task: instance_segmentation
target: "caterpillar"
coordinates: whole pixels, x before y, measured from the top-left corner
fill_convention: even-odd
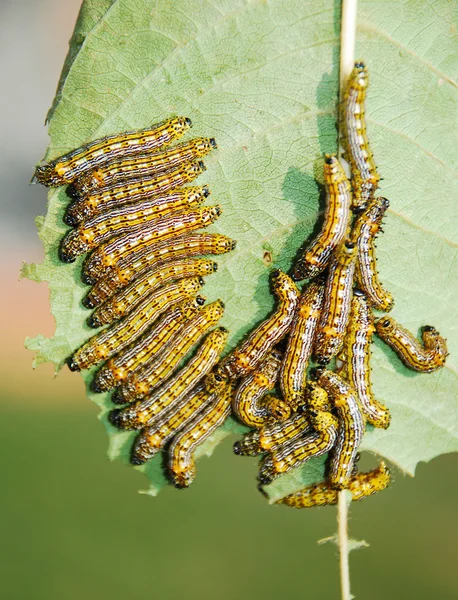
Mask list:
[[[204,388],[210,393],[215,393],[220,390],[225,389],[230,382],[229,377],[224,373],[219,372],[218,366],[205,377]]]
[[[280,270],[274,270],[272,274],[271,284],[273,292],[277,299],[277,309],[272,315],[258,326],[241,345],[229,354],[221,363],[220,370],[233,379],[245,376],[264,360],[272,349],[286,334],[294,317],[299,297],[299,291],[291,278]]]
[[[333,251],[342,241],[348,232],[350,220],[350,204],[351,200],[350,185],[342,166],[335,155],[325,155],[324,168],[324,175],[326,191],[326,208],[324,216],[324,221],[321,231],[315,239],[307,246],[294,266],[292,277],[296,281],[314,277],[323,271],[330,261]]]
[[[134,278],[136,274],[154,266],[159,262],[163,262],[202,255],[227,253],[233,250],[236,246],[235,240],[220,234],[210,233],[197,233],[181,236],[176,239],[159,243],[147,244],[125,254],[117,254],[109,265],[94,264],[98,262],[93,253],[83,265],[83,279],[85,283],[92,284],[102,278],[115,287],[125,285]]]
[[[423,347],[413,334],[399,324],[391,317],[382,317],[376,321],[375,325],[376,331],[379,337],[394,350],[403,363],[408,367],[416,371],[425,373],[434,371],[442,367],[445,363],[448,353],[446,341],[433,326],[423,326],[421,335],[422,335]]]
[[[146,129],[107,136],[89,143],[58,158],[36,168],[35,175],[36,180],[46,186],[58,186],[68,184],[84,173],[95,168],[113,161],[119,157],[125,157],[147,152],[151,150],[167,145],[184,134],[192,126],[191,119],[183,117],[178,117],[170,119]]]
[[[265,456],[261,463],[259,474],[260,484],[265,485],[270,483],[277,477],[303,464],[313,456],[319,456],[327,452],[333,447],[336,442],[337,430],[337,420],[330,412],[322,411],[316,411],[311,417],[311,421],[315,431],[296,437]]]
[[[104,267],[115,263],[118,258],[128,257],[129,253],[141,247],[148,245],[162,243],[158,238],[157,223],[151,223],[144,226],[141,230],[119,236],[96,249],[87,260],[92,268]],[[195,211],[191,211],[191,215],[185,215],[185,224],[189,223],[192,232],[201,227],[206,227],[215,221],[221,214],[221,209],[218,205],[217,207],[211,207],[208,211],[204,206],[197,215]],[[186,234],[186,224],[182,228],[180,223],[176,223],[182,231],[177,231],[175,235],[166,237],[164,242],[169,242],[172,248],[175,240]],[[201,221],[200,226],[197,222]]]
[[[212,402],[215,396],[206,391],[202,385],[185,395],[181,401],[174,404],[171,408],[158,418],[153,420],[152,424],[142,430],[135,441],[131,454],[131,462],[135,465],[139,465],[143,464],[161,450],[170,439],[192,419],[199,410],[208,403]]]
[[[174,303],[176,299],[171,300],[166,296],[153,295],[147,297],[126,317],[111,327],[101,331],[92,337],[71,356],[67,363],[71,371],[80,371],[111,357],[125,348],[144,332],[154,321]],[[201,298],[195,300],[197,306],[201,305]]]
[[[213,149],[218,147],[214,138],[196,138],[166,150],[146,155],[127,159],[121,159],[90,172],[80,178],[74,180],[70,187],[69,194],[76,199],[92,193],[101,188],[107,188],[132,179],[141,178],[152,178],[173,170],[185,163],[192,162],[207,155]]]
[[[198,425],[193,427],[194,434],[202,435],[205,431],[205,427],[211,424],[218,398],[222,399],[221,403],[225,405],[231,393],[231,388],[225,381],[224,385],[220,385],[217,390],[210,392],[201,384],[184,397],[161,416],[153,421],[149,426],[141,431],[133,447],[131,458],[133,464],[142,464],[154,456],[179,431],[189,424],[191,420],[198,421]],[[205,421],[197,415],[211,405],[210,414],[205,413],[205,418],[210,419]],[[186,453],[187,447],[182,447],[177,453],[181,454]],[[190,463],[187,456],[184,461],[180,458],[180,462]]]
[[[234,447],[234,453],[238,455],[255,456],[267,451],[271,451],[279,447],[288,442],[297,436],[311,432],[310,420],[306,415],[295,411],[288,419],[281,421],[276,421],[268,423],[259,429],[252,430],[243,436],[242,440],[235,442]]]
[[[176,488],[186,488],[193,482],[196,472],[194,456],[195,449],[200,445],[219,427],[226,421],[231,411],[230,401],[233,387],[229,384],[217,394],[215,399],[201,410],[174,438],[170,446],[168,454],[168,466],[170,477]]]
[[[387,429],[390,423],[390,412],[386,407],[374,398],[371,385],[370,350],[373,333],[375,332],[374,317],[363,292],[355,289],[351,304],[351,309],[349,322],[343,346],[345,357],[345,371],[346,377],[357,393],[364,413],[369,423],[375,427]]]
[[[380,229],[382,220],[385,213],[389,206],[389,201],[385,198],[379,197],[369,201],[366,209],[357,218],[354,225],[354,236],[357,240],[358,254],[356,265],[355,276],[357,282],[359,286],[364,292],[371,305],[376,309],[388,312],[394,307],[394,300],[392,294],[385,290],[379,282],[377,268],[374,243],[374,238]]]
[[[169,341],[166,348],[156,357],[146,363],[141,370],[132,373],[116,391],[115,398],[117,403],[126,403],[143,398],[166,379],[184,357],[205,333],[217,323],[224,314],[224,304],[218,300],[204,307],[180,328]]]
[[[324,287],[322,279],[311,283],[302,290],[297,309],[289,334],[279,377],[281,390],[284,398],[294,411],[298,406],[304,403],[304,395],[306,383],[306,373],[309,360],[311,355],[317,324],[320,316],[324,298]]]
[[[236,390],[232,404],[233,411],[241,422],[251,427],[259,428],[274,417],[280,415],[283,420],[289,417],[290,413],[290,407],[282,400],[266,394],[273,389],[278,379],[283,357],[281,353],[274,349],[267,357],[255,370],[243,379]]]
[[[186,164],[170,172],[153,179],[137,179],[122,183],[107,189],[103,188],[95,193],[70,204],[65,213],[64,222],[71,226],[77,226],[86,220],[101,212],[115,208],[124,203],[130,203],[160,196],[172,190],[192,181],[205,171],[204,162],[200,161],[195,163]]]
[[[316,335],[314,347],[314,354],[317,362],[323,365],[328,363],[338,352],[342,344],[349,317],[350,305],[357,248],[353,242],[347,240],[338,248],[330,266],[324,293],[324,303]]]
[[[312,380],[307,383],[306,394],[307,402],[305,411],[310,415],[313,413],[326,412],[330,412],[332,408],[328,395],[325,389],[319,385],[316,381]]]
[[[317,374],[317,383],[324,388],[330,397],[337,411],[339,424],[336,443],[333,447],[329,471],[329,481],[332,487],[345,490],[352,475],[358,451],[365,429],[365,418],[355,391],[351,386],[336,373],[325,369],[318,369]]]
[[[174,334],[182,328],[184,322],[191,317],[204,304],[205,300],[201,295],[195,299],[201,304],[196,304],[193,298],[179,302],[171,307],[153,327],[123,350],[107,361],[97,373],[93,382],[93,391],[102,392],[122,384],[130,374],[139,370],[143,365],[161,352]],[[180,284],[189,280],[182,280],[169,286],[170,290],[167,294],[177,293],[177,301],[187,296],[182,294]]]
[[[304,405],[302,405],[300,411],[294,413],[286,420],[266,424],[260,429],[249,432],[239,441],[234,444],[234,453],[241,455],[254,456],[266,451],[271,451],[280,447],[297,437],[311,432],[310,418],[306,411],[304,415]],[[330,411],[331,407],[329,403],[327,393],[313,381],[309,381],[307,385],[306,395],[308,400],[308,410],[323,411]]]
[[[97,282],[83,300],[83,304],[89,308],[100,306],[92,315],[92,326],[98,326],[109,323],[128,313],[145,295],[150,293],[160,286],[182,278],[210,275],[217,271],[217,264],[213,260],[198,258],[200,259],[185,259],[165,263],[139,273],[137,277],[119,290],[109,282],[103,279]]]
[[[338,503],[338,491],[330,486],[328,482],[324,481],[305,488],[297,492],[288,495],[275,502],[278,504],[283,504],[295,508],[308,508],[317,506],[334,505]],[[383,460],[378,467],[366,473],[360,473],[350,478],[347,489],[351,492],[353,501],[361,500],[385,489],[389,485],[390,479],[390,472]]]
[[[340,133],[341,137],[341,143],[345,150],[345,157],[350,164],[352,175],[352,187],[353,193],[352,208],[357,211],[363,209],[367,203],[374,195],[380,180],[370,147],[367,135],[365,113],[365,104],[367,89],[369,82],[369,73],[364,63],[359,60],[355,65],[347,83],[342,104]]]
[[[70,231],[64,236],[60,248],[61,256],[66,262],[70,262],[81,254],[85,253],[110,239],[122,234],[138,230],[147,223],[154,222],[164,216],[198,207],[205,199],[205,195],[191,195],[184,193],[173,192],[162,196],[134,203],[127,204],[98,214],[80,224],[78,228]]]
[[[110,422],[117,427],[125,430],[140,429],[149,426],[150,422],[161,415],[184,397],[194,387],[204,378],[217,362],[227,340],[228,331],[221,327],[212,332],[206,337],[195,355],[190,359],[186,365],[171,377],[148,397],[122,409],[115,409],[110,412],[109,417]]]

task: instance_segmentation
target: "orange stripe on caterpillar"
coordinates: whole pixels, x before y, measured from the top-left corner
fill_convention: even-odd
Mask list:
[[[293,268],[292,278],[296,281],[314,277],[323,271],[330,261],[333,251],[342,241],[348,232],[350,219],[350,204],[351,200],[350,185],[342,166],[335,155],[325,155],[324,168],[324,175],[326,190],[326,207],[322,229],[316,238],[308,244]]]
[[[446,341],[433,326],[424,326],[422,329],[422,334],[423,347],[413,334],[399,324],[391,317],[382,317],[376,321],[375,325],[378,336],[395,351],[398,356],[406,366],[416,371],[425,373],[434,371],[442,367],[445,363],[448,353]]]
[[[190,119],[183,117],[179,117],[170,119],[146,129],[107,136],[96,140],[36,168],[35,177],[39,183],[49,186],[56,186],[68,184],[87,171],[111,162],[121,157],[137,155],[169,144],[174,140],[182,136],[192,125]]]

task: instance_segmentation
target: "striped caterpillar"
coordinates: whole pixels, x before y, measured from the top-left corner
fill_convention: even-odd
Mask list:
[[[98,139],[83,146],[45,164],[37,167],[35,177],[39,183],[48,186],[58,186],[70,183],[83,174],[100,166],[108,164],[120,157],[134,156],[167,145],[185,133],[192,125],[191,120],[184,117],[177,117],[165,121],[150,128],[113,135]]]

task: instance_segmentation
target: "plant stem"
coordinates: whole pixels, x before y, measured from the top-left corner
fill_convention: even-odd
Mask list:
[[[340,100],[343,100],[343,94],[346,81],[353,68],[355,60],[355,46],[356,34],[357,12],[357,0],[342,0],[341,27],[340,69]]]
[[[357,12],[357,0],[342,0],[341,23],[340,50],[340,77],[339,86],[340,92],[339,107],[343,100],[346,82],[353,68],[355,60],[355,46],[356,34]],[[338,157],[342,160],[343,149],[340,143],[340,131],[339,134],[339,144]],[[348,177],[351,175],[349,166],[344,160],[343,165]]]
[[[353,68],[355,60],[355,48],[357,16],[357,0],[342,0],[341,27],[340,68],[340,101],[342,103],[346,82]],[[347,491],[340,491],[338,494],[338,543],[340,566],[341,596],[342,600],[351,600],[350,585],[349,558],[348,537],[348,512],[349,504]],[[345,164],[347,175],[350,175],[349,170],[349,165]],[[342,149],[339,145],[339,156],[342,156]]]
[[[341,596],[342,600],[351,600],[350,587],[349,560],[348,537],[348,509],[349,505],[348,500],[348,496],[346,491],[340,491],[338,494],[338,543],[340,563]]]

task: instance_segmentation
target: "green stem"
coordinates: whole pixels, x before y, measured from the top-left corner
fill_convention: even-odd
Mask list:
[[[357,14],[357,0],[342,0],[341,25],[340,69],[340,95],[342,101],[342,96],[347,79],[353,68],[355,60],[355,44],[356,36]]]
[[[350,585],[349,560],[348,537],[348,509],[349,505],[346,491],[341,491],[338,495],[338,545],[340,561],[341,600],[351,600]]]
[[[346,83],[349,76],[353,68],[355,60],[355,52],[357,17],[357,0],[342,0],[341,23],[340,66],[340,102],[342,102]],[[349,556],[348,539],[348,510],[349,506],[347,494],[344,490],[338,493],[338,543],[340,566],[341,596],[342,600],[351,600],[350,585]],[[346,167],[347,175],[350,175],[348,165],[344,163],[344,168]],[[342,149],[340,146],[339,151],[339,156],[342,156]]]
[[[340,66],[340,102],[342,102],[346,83],[349,76],[353,68],[355,60],[355,50],[357,15],[357,0],[342,0],[341,25]],[[342,600],[351,600],[350,585],[349,558],[348,537],[348,508],[349,506],[347,494],[344,490],[338,493],[338,543],[340,566],[341,596]],[[345,162],[344,167],[349,175],[349,167]],[[339,156],[342,156],[342,149],[340,146],[339,151]]]
[[[342,102],[347,80],[353,68],[355,60],[355,45],[356,35],[357,13],[357,0],[342,0],[341,21],[340,52],[340,83],[339,88],[340,90],[339,107]],[[343,160],[343,166],[349,178],[350,172],[349,165]],[[340,143],[340,134],[339,137],[339,148],[338,155],[342,161],[343,148]]]

